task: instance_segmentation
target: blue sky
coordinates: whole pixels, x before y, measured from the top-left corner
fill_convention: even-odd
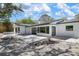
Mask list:
[[[22,5],[23,7],[22,8],[24,12],[17,12],[17,15],[16,13],[11,17],[12,21],[16,21],[14,20],[19,19],[31,17],[35,20],[38,20],[39,19],[41,15],[46,14],[47,14],[53,18],[58,19],[63,17],[67,17],[69,19],[73,18],[73,16],[76,16],[74,15],[79,14],[79,3],[23,3]],[[15,4],[18,5],[20,4]]]

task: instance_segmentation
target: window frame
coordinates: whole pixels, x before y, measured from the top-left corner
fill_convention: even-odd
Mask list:
[[[19,33],[20,31],[20,27],[16,27],[16,33]]]
[[[37,27],[37,33],[44,33],[49,34],[49,26],[45,26],[45,27]],[[43,30],[41,29],[43,28]],[[41,30],[42,30],[42,31],[41,32]]]
[[[46,31],[45,32],[45,27],[39,27],[40,30],[38,31],[41,33],[45,33]]]
[[[66,27],[66,31],[73,31],[74,28],[73,25],[67,25]]]

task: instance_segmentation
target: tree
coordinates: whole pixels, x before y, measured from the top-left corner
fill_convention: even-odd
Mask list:
[[[39,20],[41,24],[42,23],[46,23],[51,22],[55,19],[53,18],[52,18],[46,14],[45,14],[41,16]]]
[[[67,19],[67,17],[63,17],[57,20],[61,20],[66,21]]]
[[[19,19],[21,20],[16,20],[16,23],[28,24],[34,24],[35,22],[31,19],[33,18],[28,17],[30,18]]]
[[[10,18],[15,10],[16,12],[19,11],[24,11],[21,9],[21,5],[18,6],[12,3],[1,3],[0,6],[0,20],[7,29],[5,30],[8,31],[10,30],[11,21],[10,23]]]
[[[4,18],[3,19],[11,17],[12,13],[15,11],[22,11],[21,6],[14,5],[13,3],[3,3],[5,4],[1,3],[0,6],[0,18]]]
[[[75,20],[78,20],[79,22],[79,14],[75,15]]]

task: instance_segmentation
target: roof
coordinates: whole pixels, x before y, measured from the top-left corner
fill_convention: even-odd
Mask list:
[[[79,21],[74,21],[76,20],[70,21],[72,20],[65,20],[67,21],[63,20],[53,20],[55,21],[44,23],[32,25],[35,26],[43,25],[52,24],[61,24],[72,23],[79,22]]]
[[[70,23],[74,23],[79,22],[79,21],[72,20],[68,20],[64,21],[66,20],[62,20],[60,21],[56,21],[56,23],[52,22],[52,24],[63,24]]]
[[[28,27],[33,25],[31,24],[21,24],[15,23],[16,25],[21,26],[27,26]]]
[[[74,21],[69,20],[63,21],[65,20],[53,20],[55,21],[45,23],[37,24],[15,24],[21,26],[25,26],[29,27],[34,26],[46,25],[51,24],[63,24],[70,23],[74,23],[79,22],[79,21],[72,20]]]

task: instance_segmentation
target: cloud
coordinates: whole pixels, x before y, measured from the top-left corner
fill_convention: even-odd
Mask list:
[[[79,9],[79,4],[76,4],[72,6],[71,9],[75,8]]]
[[[31,7],[33,12],[41,12],[43,9],[42,5],[37,4],[35,5],[34,5]]]
[[[51,11],[50,7],[46,4],[42,4],[44,10],[48,12],[52,12]]]
[[[34,5],[31,7],[33,11],[40,12],[42,11],[51,12],[51,10],[49,6],[47,4],[43,3],[44,4],[38,4]]]
[[[62,10],[55,13],[55,15],[59,17],[64,17],[65,15],[63,11]]]
[[[76,4],[70,7],[72,8],[71,9],[76,11],[74,12],[77,12],[78,14],[79,10],[79,4]]]
[[[51,8],[46,4],[45,3],[39,4],[25,4],[24,2],[24,8],[23,9],[25,14],[25,18],[26,16],[30,16],[33,15],[33,12],[42,13],[42,12],[49,13],[51,12]],[[28,7],[27,8],[27,6],[28,6]]]
[[[74,16],[75,14],[71,11],[69,6],[63,3],[57,3],[58,8],[62,9],[65,13],[67,13],[68,16]]]
[[[24,17],[28,17],[33,15],[32,10],[30,9],[26,10],[28,9],[23,9],[24,13]]]
[[[31,3],[22,3],[27,6],[31,6]]]

